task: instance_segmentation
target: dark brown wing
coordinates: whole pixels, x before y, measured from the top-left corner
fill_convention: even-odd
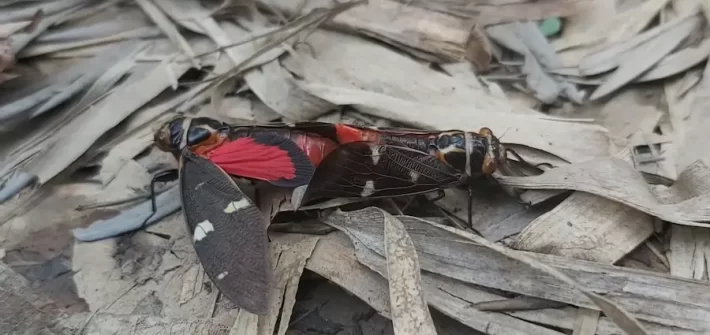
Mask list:
[[[239,307],[255,314],[263,315],[268,312],[271,288],[271,277],[270,254],[268,248],[267,226],[259,210],[226,173],[216,165],[185,150],[181,159],[180,182],[183,210],[189,231],[198,257],[208,275],[222,293]]]
[[[427,153],[403,147],[365,142],[353,142],[340,146],[326,157],[318,166],[305,192],[301,204],[306,205],[311,202],[325,198],[343,197],[348,198],[374,198],[398,196],[423,193],[453,186],[462,180],[462,174],[451,167],[441,162]]]

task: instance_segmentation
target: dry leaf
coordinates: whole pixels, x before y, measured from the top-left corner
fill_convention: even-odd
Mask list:
[[[673,20],[648,30],[626,41],[616,43],[596,52],[589,54],[580,61],[579,68],[580,73],[586,76],[598,74],[612,69],[618,66],[623,59],[622,56],[642,44],[653,39],[662,34],[676,29],[680,32],[698,24],[694,18],[698,15],[697,11],[691,13],[683,15]]]
[[[701,24],[701,17],[698,15],[687,17],[686,21],[660,33],[651,39],[640,44],[618,56],[614,61],[618,66],[615,72],[607,78],[605,82],[597,88],[591,96],[589,100],[595,100],[603,97],[638,77],[671,52]]]
[[[528,177],[516,177],[500,176],[500,184],[527,189],[567,189],[587,192],[616,201],[667,221],[684,225],[709,227],[704,221],[710,221],[710,214],[705,209],[704,205],[710,196],[708,192],[710,185],[701,182],[710,171],[700,160],[679,175],[679,180],[672,186],[666,189],[652,190],[644,179],[629,163],[617,158],[606,158],[570,165],[548,170],[543,175]]]
[[[391,215],[382,211],[384,218],[384,251],[387,262],[387,274],[389,285],[392,318],[395,334],[437,334],[422,290],[419,264],[416,250],[402,223]]]
[[[180,33],[178,29],[160,9],[150,0],[137,0],[137,3],[142,9],[160,28],[173,42],[179,46],[182,50],[191,60],[196,68],[200,70],[201,66],[200,61],[195,57],[195,53],[188,42]]]
[[[274,298],[268,315],[259,318],[259,335],[272,335],[276,329],[277,320],[280,320],[278,326],[278,334],[282,335],[286,333],[291,316],[299,281],[307,260],[311,255],[320,237],[319,236],[292,234],[282,235],[284,234],[270,234],[274,269]]]
[[[644,328],[657,327],[654,323],[662,322],[665,327],[683,326],[687,328],[692,327],[696,331],[702,331],[708,327],[702,315],[692,321],[687,318],[692,313],[710,314],[708,307],[692,307],[694,311],[680,312],[686,317],[681,321],[669,315],[676,315],[686,305],[679,304],[678,298],[682,296],[699,303],[696,285],[707,286],[707,282],[681,280],[671,276],[646,271],[628,270],[622,267],[603,265],[596,263],[509,250],[493,244],[471,234],[415,218],[399,217],[411,236],[421,260],[422,271],[433,272],[452,278],[485,286],[556,301],[561,301],[582,307],[602,310],[623,328],[638,334],[639,324],[634,319],[642,320]],[[333,213],[326,218],[327,222],[349,235],[357,250],[366,249],[371,253],[384,255],[382,241],[383,219],[379,209],[368,208],[358,211]],[[681,290],[686,293],[676,292],[660,301],[659,289]],[[613,276],[622,282],[608,282],[595,279],[601,274]],[[602,297],[594,292],[603,292],[607,298]],[[676,282],[662,284],[658,280]],[[655,308],[649,308],[650,304],[654,304]]]
[[[515,239],[513,246],[516,249],[559,255],[567,257],[596,261],[609,264],[613,264],[635,248],[649,237],[653,232],[651,216],[628,206],[599,196],[583,192],[575,192],[550,211],[543,214],[530,223]],[[630,161],[629,151],[625,150],[617,155],[626,161]]]

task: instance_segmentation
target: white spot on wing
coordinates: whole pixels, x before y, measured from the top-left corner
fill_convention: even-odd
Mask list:
[[[377,165],[380,158],[380,151],[381,145],[371,146],[371,155],[373,163],[373,165]]]
[[[409,173],[410,178],[413,183],[416,183],[420,175],[418,172],[411,170]]]
[[[228,273],[229,272],[225,271],[223,272],[219,274],[218,273],[217,279],[220,280],[224,279],[228,274]]]
[[[194,241],[199,241],[203,239],[207,236],[207,233],[214,231],[214,227],[213,227],[212,223],[207,220],[204,220],[197,225],[194,232]]]
[[[375,191],[374,185],[374,181],[372,180],[368,180],[365,184],[361,193],[361,196],[364,197],[368,197],[374,193]]]
[[[250,202],[247,198],[243,198],[238,201],[234,201],[229,203],[224,210],[225,213],[233,213],[240,210],[250,206]]]

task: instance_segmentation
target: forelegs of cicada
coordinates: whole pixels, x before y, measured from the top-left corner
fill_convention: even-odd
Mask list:
[[[159,182],[163,182],[164,183],[176,180],[178,179],[179,174],[177,169],[172,169],[159,172],[155,175],[153,177],[150,184],[151,213],[142,223],[140,226],[141,228],[145,226],[152,217],[157,213],[157,209],[155,189],[155,184]]]

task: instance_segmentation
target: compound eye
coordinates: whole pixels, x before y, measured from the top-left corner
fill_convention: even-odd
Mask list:
[[[464,147],[464,138],[461,134],[457,134],[452,136],[451,137],[451,144],[455,146],[455,147],[462,148]]]
[[[212,132],[204,128],[198,127],[189,130],[187,138],[187,145],[192,146],[196,145],[210,138]]]
[[[441,149],[448,147],[450,142],[450,136],[448,135],[443,135],[438,138],[437,145],[438,148]]]

